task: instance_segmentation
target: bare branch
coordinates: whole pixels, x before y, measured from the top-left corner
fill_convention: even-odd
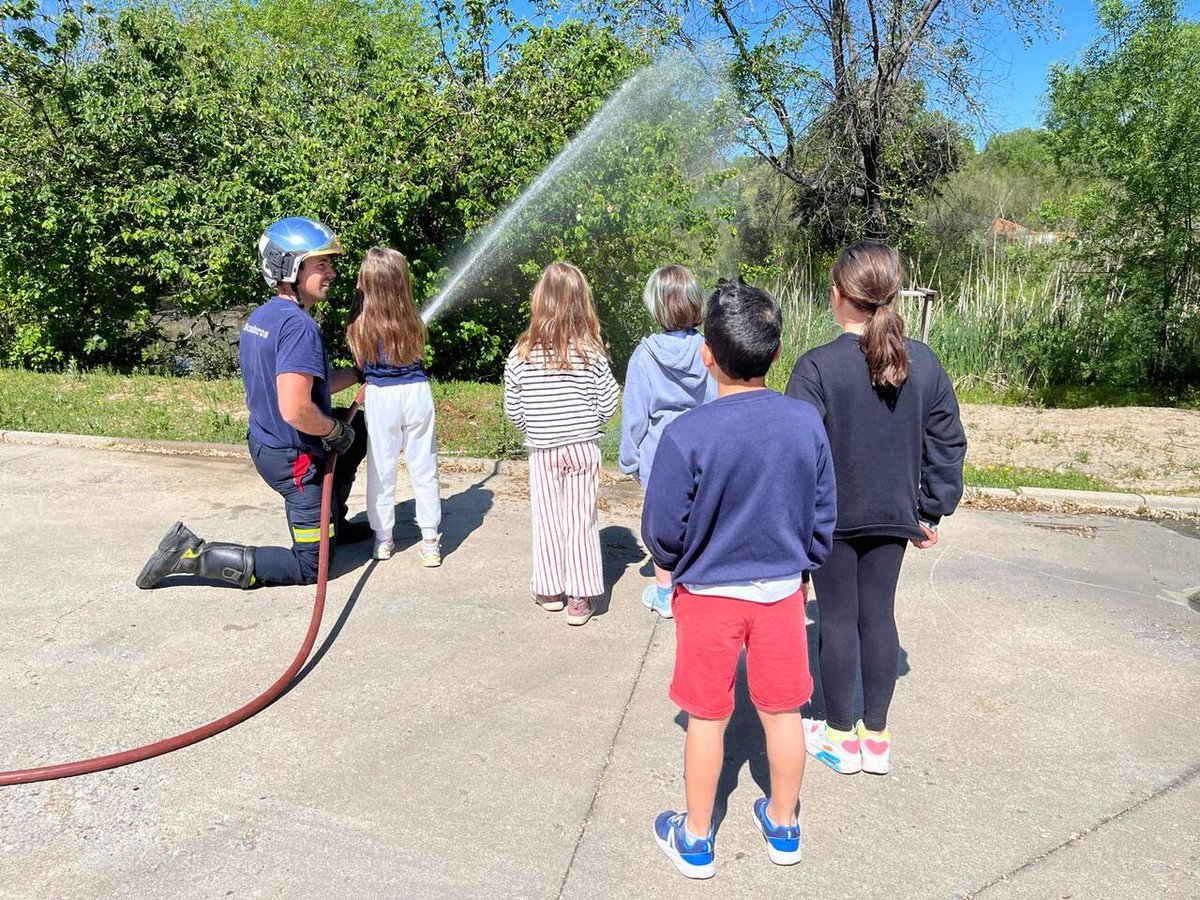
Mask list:
[[[771,109],[783,132],[785,141],[785,165],[790,168],[793,163],[794,155],[795,137],[789,113],[783,102],[770,88],[761,77],[745,39],[732,18],[724,0],[714,0],[713,9],[726,27],[733,41],[739,56],[745,64],[748,72],[754,80]]]

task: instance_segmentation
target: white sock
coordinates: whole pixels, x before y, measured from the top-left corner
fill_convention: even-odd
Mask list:
[[[436,528],[422,528],[421,531],[423,540],[430,542],[437,542],[439,536]]]

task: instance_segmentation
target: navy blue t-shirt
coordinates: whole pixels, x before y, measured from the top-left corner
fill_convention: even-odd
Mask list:
[[[824,427],[815,406],[764,389],[724,396],[684,413],[664,428],[646,490],[642,521],[642,539],[657,565],[672,572],[672,581],[701,587],[789,577],[820,567],[831,551],[836,512],[836,496],[833,463]]]
[[[332,414],[328,364],[319,326],[298,303],[283,297],[276,297],[252,311],[242,330],[239,351],[241,369],[249,417],[249,436],[270,448],[303,450],[321,459],[325,454],[320,437],[301,433],[285,421],[280,412],[276,383],[277,376],[286,373],[313,375],[312,400],[323,413]]]
[[[375,362],[366,362],[363,367],[364,379],[365,383],[380,386],[386,386],[415,383],[428,380],[428,376],[422,361],[418,360],[414,363],[405,365],[394,365],[388,362],[380,350],[379,359]]]

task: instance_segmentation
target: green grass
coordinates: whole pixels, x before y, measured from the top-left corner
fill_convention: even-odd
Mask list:
[[[956,386],[956,395],[960,404],[970,404],[1008,406],[1016,406],[1028,404],[1031,399],[1027,391],[1016,389],[999,389],[989,385],[967,384],[962,386]]]
[[[68,433],[163,440],[181,440],[234,443],[245,440],[246,413],[240,380],[204,381],[162,376],[140,375],[132,376],[94,372],[83,374],[45,374],[0,368],[0,430]]]
[[[1046,386],[1042,378],[1058,344],[1076,334],[1089,309],[1080,284],[1065,261],[1045,259],[1034,266],[1017,265],[1007,259],[1006,251],[995,248],[976,259],[958,281],[946,287],[933,308],[929,341],[953,381],[961,402],[1070,408],[1126,406],[1167,406],[1200,410],[1200,387],[1195,386],[1176,391],[1090,385]],[[830,314],[827,277],[803,266],[785,273],[768,286],[780,301],[784,315],[784,343],[779,362],[767,380],[770,386],[781,390],[795,360],[808,349],[829,340],[839,332]],[[895,304],[913,338],[920,335],[921,300],[904,296]],[[1094,347],[1082,347],[1078,353],[1100,352]],[[909,272],[910,280],[921,281],[920,272]],[[1082,369],[1076,365],[1072,377],[1082,378]]]
[[[242,386],[239,379],[202,380],[149,375],[123,375],[99,372],[79,374],[47,374],[0,368],[0,430],[62,433],[161,440],[241,444],[245,439],[247,417]],[[503,416],[501,386],[466,382],[433,382],[433,390],[438,418],[438,441],[443,453],[492,458],[522,455],[522,437]],[[618,423],[609,425],[602,443],[607,460],[615,461],[620,428]],[[349,405],[355,393],[349,389],[334,399],[336,404]]]
[[[1005,465],[990,465],[978,466],[967,464],[964,470],[964,481],[967,486],[1015,489],[1019,487],[1040,487],[1092,491],[1109,491],[1114,489],[1110,484],[1100,479],[1072,470],[1054,471],[1031,467],[1016,467]]]
[[[439,449],[444,452],[467,456],[490,458],[509,458],[523,455],[523,437],[504,417],[502,409],[502,386],[467,382],[436,382],[432,382],[437,419],[437,434]]]
[[[1101,407],[1164,406],[1163,398],[1150,390],[1140,390],[1092,386],[1065,386],[1063,387],[1049,387],[1038,391],[1036,399],[1039,403],[1048,407],[1075,409]],[[1186,398],[1182,398],[1176,405],[1186,409],[1188,404]]]
[[[0,430],[12,430],[238,444],[245,439],[246,417],[241,382],[233,379],[209,381],[146,375],[121,375],[98,372],[82,374],[45,374],[0,368]],[[464,382],[433,382],[439,446],[444,453],[489,458],[523,456],[522,438],[502,414],[502,389],[499,385]],[[1012,488],[1023,486],[1111,491],[1111,484],[1073,470],[1053,471],[1026,467],[966,465],[965,480],[967,485]],[[617,462],[621,426],[619,414],[605,427],[601,442],[603,461],[611,466]],[[335,401],[347,405],[354,395],[346,390]]]
[[[0,368],[0,430],[64,433],[162,440],[241,444],[245,439],[247,417],[242,386],[239,379],[202,380],[148,375],[122,375],[99,372],[80,374],[46,374]],[[510,456],[521,453],[522,439],[502,415],[500,386],[465,382],[446,382],[432,385],[438,412],[438,435],[441,448],[450,453],[490,457]],[[354,395],[349,389],[334,400],[348,406]]]

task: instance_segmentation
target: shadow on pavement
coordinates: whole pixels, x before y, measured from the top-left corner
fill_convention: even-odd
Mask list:
[[[320,662],[339,636],[358,600],[367,582],[377,566],[379,561],[371,560],[357,582],[332,628],[316,652],[312,654],[304,665],[276,700],[281,699],[302,682],[307,676]]]
[[[718,832],[728,811],[728,800],[737,787],[742,769],[748,762],[749,774],[765,797],[770,795],[770,775],[766,749],[765,734],[748,689],[745,652],[739,656],[735,685],[735,707],[725,733],[723,766],[719,777],[713,816]],[[688,714],[681,710],[675,717],[675,722],[686,731]]]
[[[498,473],[494,466],[492,471],[479,481],[456,494],[442,499],[441,548],[443,558],[457,551],[471,534],[480,527],[494,503],[494,492],[483,486]],[[393,537],[395,544],[395,553],[399,554],[417,544],[421,538],[420,529],[415,520],[415,500],[407,499],[396,504]]]
[[[442,505],[443,514],[442,527],[442,552],[443,558],[455,552],[475,530],[480,527],[494,503],[494,492],[484,486],[497,474],[497,467],[494,463],[492,471],[479,481],[456,494],[443,500]]]
[[[642,561],[645,555],[640,545],[630,529],[624,526],[609,525],[600,530],[600,537],[603,568],[604,594],[596,599],[596,616],[604,615],[610,607],[613,589],[630,567]]]

